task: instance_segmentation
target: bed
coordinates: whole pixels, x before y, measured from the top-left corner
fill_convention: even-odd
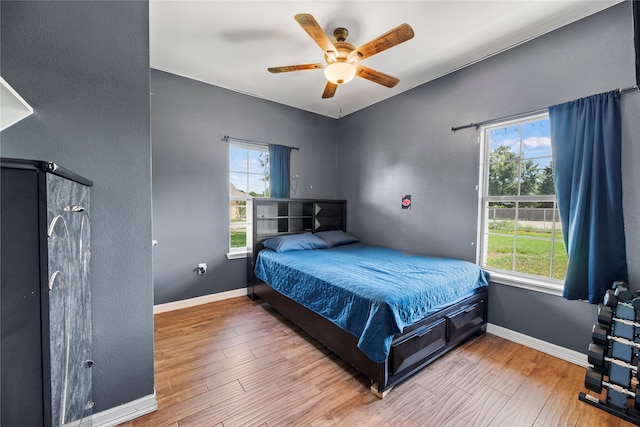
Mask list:
[[[345,233],[346,205],[345,201],[277,200],[288,209],[260,209],[261,204],[274,203],[273,199],[254,204],[254,227],[250,266],[249,296],[263,300],[369,378],[372,392],[382,398],[396,385],[461,343],[486,331],[488,274],[473,263],[454,259],[420,257],[362,243]],[[261,221],[270,221],[280,227],[267,227]],[[290,203],[303,204],[292,210]],[[306,202],[312,205],[312,209],[303,209]],[[271,217],[264,212],[278,214]]]

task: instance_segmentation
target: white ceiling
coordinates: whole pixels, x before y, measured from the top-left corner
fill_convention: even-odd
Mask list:
[[[334,118],[338,118],[442,76],[613,5],[622,0],[505,1],[191,1],[150,0],[150,60],[152,68],[191,78],[242,93]],[[339,88],[332,99],[320,99],[326,83],[322,69],[275,74],[267,73],[267,67],[324,62],[323,52],[293,18],[298,13],[311,13],[333,41],[333,31],[337,26],[349,29],[347,41],[358,47],[402,23],[409,23],[416,33],[413,39],[364,60],[362,64],[400,79],[400,83],[392,90],[359,77]]]

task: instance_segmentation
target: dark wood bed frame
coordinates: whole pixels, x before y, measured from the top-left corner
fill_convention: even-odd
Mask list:
[[[339,200],[285,199],[253,199],[253,233],[248,265],[248,296],[253,299],[262,299],[325,346],[371,379],[371,391],[381,399],[395,385],[408,378],[447,352],[473,336],[478,336],[486,332],[487,316],[487,287],[478,289],[474,295],[435,313],[410,326],[394,337],[389,355],[385,361],[378,363],[374,362],[357,347],[358,338],[342,329],[323,317],[276,291],[252,273],[258,252],[263,248],[262,243],[267,238],[275,235],[338,229],[346,230],[346,202]]]

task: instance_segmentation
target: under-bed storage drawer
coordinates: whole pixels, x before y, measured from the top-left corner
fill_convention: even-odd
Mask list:
[[[430,354],[445,346],[447,329],[446,324],[446,319],[442,318],[436,322],[428,325],[420,326],[395,339],[392,343],[391,347],[390,358],[391,376],[423,360]]]
[[[449,340],[454,339],[484,322],[485,303],[484,299],[472,304],[464,307],[452,313],[447,315],[448,323],[448,329],[447,336]]]

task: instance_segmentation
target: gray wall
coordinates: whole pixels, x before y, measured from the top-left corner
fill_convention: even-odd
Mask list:
[[[630,2],[626,2],[520,46],[339,120],[338,169],[338,197],[348,199],[348,229],[366,241],[418,253],[460,258],[475,261],[479,162],[478,132],[473,129],[452,132],[450,127],[531,111],[620,87],[632,86],[635,80],[633,30]],[[590,329],[595,320],[595,307],[584,303],[497,284],[490,287],[489,322],[584,353],[590,339]],[[640,174],[637,169],[640,159],[640,145],[637,137],[640,133],[640,93],[623,95],[623,161],[624,211],[631,285],[637,286],[640,279]],[[405,193],[413,196],[412,210],[400,210],[400,196]]]
[[[11,2],[1,1],[1,74],[35,110],[33,115],[0,133],[0,154],[5,157],[51,160],[95,182],[91,195],[92,249],[91,265],[94,357],[93,378],[94,412],[99,412],[153,393],[152,238],[149,79],[148,3],[143,1],[121,2]]]
[[[154,298],[156,304],[186,299],[244,287],[246,283],[246,259],[227,260],[229,234],[228,144],[221,141],[222,136],[228,135],[233,137],[299,147],[299,151],[291,151],[291,176],[299,175],[296,197],[336,198],[337,174],[335,120],[291,108],[157,70],[151,70],[151,102],[153,145],[153,203],[154,237],[159,243],[154,250]],[[208,264],[208,273],[199,276],[193,271],[201,261]]]

